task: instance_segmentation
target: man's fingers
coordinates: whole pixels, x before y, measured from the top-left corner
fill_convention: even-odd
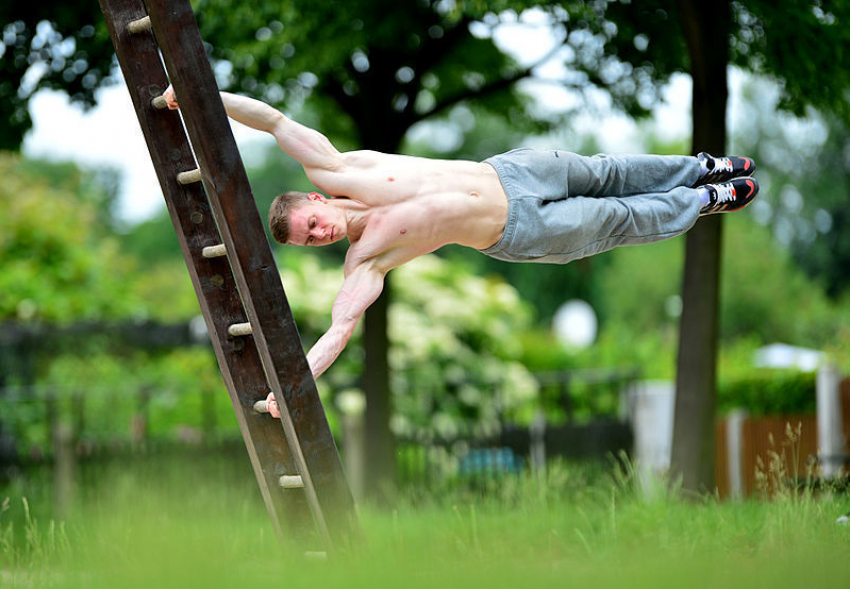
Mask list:
[[[171,110],[175,110],[179,108],[174,89],[170,84],[163,94],[163,98],[165,99],[169,109]]]
[[[274,397],[274,393],[270,392],[266,400],[266,404],[270,415],[275,418],[280,418],[281,416],[277,403]]]

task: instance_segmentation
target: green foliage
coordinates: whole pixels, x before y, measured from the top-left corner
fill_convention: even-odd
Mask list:
[[[155,215],[130,227],[121,237],[121,247],[123,251],[139,260],[145,260],[147,264],[154,266],[162,262],[182,259],[179,243],[170,217],[167,211],[163,208]]]
[[[471,425],[474,431],[494,431],[503,417],[516,417],[519,410],[528,410],[536,398],[537,384],[518,360],[522,351],[515,335],[529,325],[530,315],[515,290],[501,280],[481,278],[470,274],[461,266],[446,263],[434,256],[425,256],[395,270],[393,278],[399,303],[390,310],[390,363],[395,375],[393,390],[400,417],[394,424],[396,432],[405,434],[429,432],[450,436]]]
[[[752,334],[763,343],[782,341],[798,345],[820,347],[835,339],[843,322],[835,320],[848,312],[846,305],[830,303],[817,283],[811,282],[770,234],[745,214],[731,215],[726,219],[724,235],[724,259],[722,279],[721,337],[727,342]],[[676,325],[680,306],[678,295],[681,280],[682,240],[677,239],[638,248],[623,248],[603,254],[611,259],[601,270],[600,314],[606,321],[629,327],[635,333],[645,334],[655,331],[663,332]]]
[[[775,415],[809,413],[814,413],[816,404],[815,385],[816,376],[814,372],[803,372],[788,370],[765,369],[751,370],[749,375],[732,380],[721,379],[719,383],[718,396],[718,410],[723,412],[742,408],[752,415]]]
[[[677,302],[681,288],[681,277],[684,254],[682,237],[645,246],[621,248],[602,254],[608,263],[600,269],[599,312],[602,322],[609,321],[628,325],[636,333],[646,334],[667,328],[676,321]]]
[[[779,3],[771,0],[748,0],[744,2],[733,2],[733,13],[737,25],[731,44],[733,62],[755,73],[782,80],[779,107],[803,116],[808,105],[836,114],[846,122],[850,122],[850,104],[846,98],[850,85],[850,53],[844,50],[832,51],[832,47],[846,47],[850,45],[850,4],[843,2],[824,2],[820,0],[783,0]]]
[[[476,37],[468,30],[471,17],[440,2],[397,3],[384,0],[360,0],[343,4],[300,0],[281,5],[269,3],[258,6],[236,5],[229,0],[201,0],[195,4],[203,37],[212,44],[212,58],[228,63],[220,79],[225,87],[261,98],[273,104],[297,107],[308,97],[320,118],[316,123],[329,137],[350,136],[362,147],[395,152],[408,129],[415,123],[467,99],[486,98],[493,101],[481,105],[497,115],[530,123],[520,98],[510,90],[512,82],[528,75],[494,45],[490,36]]]
[[[780,89],[764,80],[748,80],[744,88],[743,112],[735,124],[738,134],[736,150],[756,156],[759,167],[758,176],[764,189],[752,209],[759,223],[769,227],[776,239],[789,247],[796,262],[811,276],[823,281],[830,296],[837,299],[850,285],[850,275],[845,271],[850,263],[850,216],[846,207],[850,194],[850,160],[846,157],[850,146],[850,127],[835,116],[810,109],[802,119],[776,112]]]
[[[743,215],[729,219],[724,238],[725,261],[722,280],[722,298],[721,335],[726,338],[742,337],[747,334],[758,334],[764,342],[780,341],[818,348],[833,339],[842,322],[835,319],[846,315],[848,309],[830,303],[819,285],[809,280],[784,249],[773,240],[767,231]]]
[[[676,348],[677,332],[671,327],[659,327],[643,331],[636,330],[627,323],[612,321],[603,326],[595,344],[575,356],[576,364],[584,368],[612,367],[637,370],[643,378],[656,379],[673,379],[675,374]]]
[[[96,207],[80,198],[71,190],[53,187],[47,182],[33,177],[31,163],[23,167],[19,158],[0,154],[0,174],[4,179],[0,192],[0,319],[36,320],[59,323],[89,319],[110,319],[129,316],[138,311],[141,306],[128,287],[128,279],[135,269],[132,261],[122,256],[114,239],[102,237],[102,228],[97,225],[98,211]]]
[[[66,352],[52,358],[38,379],[34,392],[9,390],[3,398],[3,427],[13,433],[19,448],[26,455],[39,456],[51,452],[51,422],[44,419],[46,414],[80,436],[82,445],[120,445],[132,442],[141,443],[148,439],[196,441],[236,436],[237,426],[230,401],[218,370],[214,354],[208,347],[185,348],[162,353],[137,352],[122,356],[108,350],[100,350],[90,342],[85,342],[76,353]]]
[[[397,295],[390,308],[390,364],[393,371],[394,431],[408,436],[432,433],[448,436],[472,428],[476,431],[491,431],[503,415],[526,416],[536,397],[536,383],[519,360],[522,350],[516,335],[530,325],[530,314],[513,288],[496,278],[482,278],[472,275],[462,265],[445,261],[435,256],[425,256],[391,272],[390,277]],[[343,278],[339,267],[322,264],[318,258],[289,249],[282,257],[282,276],[288,298],[306,346],[326,330],[330,322],[330,309]],[[360,335],[358,331],[343,354],[320,382],[330,384],[337,392],[350,386],[360,371],[361,353]]]

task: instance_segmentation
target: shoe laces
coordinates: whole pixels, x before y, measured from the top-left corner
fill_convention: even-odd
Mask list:
[[[728,172],[730,173],[734,171],[733,163],[731,159],[726,157],[722,157],[718,158],[714,158],[715,162],[714,172]]]
[[[730,183],[724,184],[715,185],[717,199],[716,204],[723,204],[736,201],[736,188]]]

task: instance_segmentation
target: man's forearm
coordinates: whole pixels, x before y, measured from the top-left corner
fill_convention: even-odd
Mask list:
[[[319,339],[307,354],[307,359],[311,369],[314,378],[318,378],[322,374],[328,369],[340,354],[348,342],[353,332],[353,325],[350,329],[333,327]]]
[[[382,291],[384,273],[375,269],[374,265],[367,264],[357,268],[349,274],[336,298],[332,312],[332,326],[312,347],[307,356],[314,378],[325,372],[345,348],[366,308],[376,300]]]
[[[269,133],[273,133],[276,125],[286,118],[282,113],[265,103],[254,99],[221,91],[221,98],[228,116],[233,119],[249,127]]]

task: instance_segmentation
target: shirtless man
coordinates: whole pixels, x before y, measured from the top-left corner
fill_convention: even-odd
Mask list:
[[[380,295],[387,272],[419,256],[453,243],[471,247],[502,260],[565,263],[622,245],[650,243],[679,235],[692,227],[700,215],[741,209],[755,197],[759,186],[751,177],[753,161],[742,157],[714,158],[710,156],[581,156],[563,151],[518,149],[482,162],[438,160],[368,151],[338,152],[324,135],[291,120],[267,104],[242,96],[220,93],[229,118],[273,135],[282,149],[301,164],[310,182],[333,199],[317,193],[287,193],[277,198],[270,209],[271,232],[278,242],[294,245],[322,246],[347,238],[350,244],[344,265],[345,279],[332,307],[332,325],[306,355],[314,377],[321,375],[342,352],[363,313]],[[171,109],[179,108],[171,86],[164,95]],[[273,416],[277,407],[269,404]]]

